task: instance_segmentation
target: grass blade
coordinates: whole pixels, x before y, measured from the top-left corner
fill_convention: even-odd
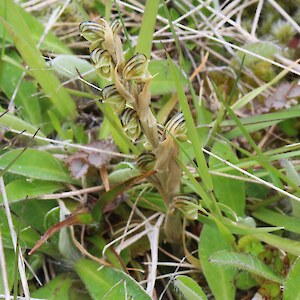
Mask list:
[[[172,72],[177,89],[180,105],[185,118],[186,124],[188,131],[188,137],[192,144],[198,166],[198,171],[202,179],[207,190],[212,190],[213,188],[211,177],[208,171],[208,166],[207,166],[204,154],[202,150],[202,146],[199,139],[196,127],[195,126],[189,106],[188,101],[184,92],[180,79],[177,74],[175,66],[171,58],[166,52],[168,61],[170,65],[171,72]]]
[[[136,48],[136,53],[142,53],[146,55],[146,57],[150,58],[151,54],[153,35],[155,23],[156,21],[159,4],[160,0],[147,0],[141,27]]]

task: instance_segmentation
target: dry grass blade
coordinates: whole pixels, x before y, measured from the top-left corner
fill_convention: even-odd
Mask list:
[[[12,216],[10,211],[9,204],[6,192],[5,185],[3,179],[3,177],[0,177],[0,191],[2,195],[3,201],[4,206],[8,223],[9,225],[10,233],[14,249],[14,250],[17,254],[17,247],[19,247],[17,243],[17,235],[13,225]],[[30,293],[26,276],[25,269],[24,259],[23,258],[21,249],[19,249],[18,252],[19,253],[18,260],[18,268],[24,293],[26,299],[30,299]]]
[[[2,234],[0,229],[0,265],[1,269],[2,281],[4,293],[5,300],[11,299],[10,298],[10,293],[9,289],[8,282],[7,274],[5,257],[3,245],[2,240]]]

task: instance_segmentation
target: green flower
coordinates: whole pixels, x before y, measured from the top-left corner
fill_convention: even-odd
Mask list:
[[[184,141],[188,140],[186,134],[187,130],[184,117],[182,113],[180,112],[179,112],[173,116],[167,123],[165,126],[166,133],[168,133],[168,132],[179,140]]]
[[[174,203],[174,207],[180,210],[187,219],[192,220],[196,220],[198,217],[198,210],[197,205],[199,205],[199,200],[193,196],[191,195],[178,195],[173,198]]]
[[[104,42],[105,28],[107,24],[105,20],[101,19],[100,18],[99,23],[98,23],[91,21],[85,21],[81,23],[80,22],[79,29],[81,33],[81,34],[84,38],[92,43],[90,47],[90,51],[94,50],[96,48],[102,48],[103,42]]]
[[[154,170],[154,167],[156,159],[154,154],[150,152],[144,152],[138,157],[137,162],[138,169],[139,169],[141,173],[146,173],[150,171]]]
[[[136,54],[128,61],[124,67],[123,72],[123,77],[127,80],[134,80],[143,82],[148,80],[152,77],[148,71],[148,60],[144,54]]]
[[[122,114],[121,116],[121,120],[124,130],[126,134],[133,142],[137,140],[140,137],[141,133],[141,128],[138,116],[136,111],[130,108],[126,108]]]
[[[124,111],[126,104],[125,98],[118,92],[114,84],[112,85],[106,86],[102,91],[102,98],[104,102],[110,104],[115,113],[118,114],[122,113]]]
[[[114,68],[114,65],[113,60],[111,56],[107,50],[96,48],[97,49],[93,50],[90,56],[96,70],[99,75],[100,76],[105,79],[111,81]]]

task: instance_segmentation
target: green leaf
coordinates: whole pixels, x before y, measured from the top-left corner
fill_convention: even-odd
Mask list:
[[[11,114],[12,113],[6,113],[0,117],[0,125],[1,125],[8,128],[8,129],[12,129],[16,130],[20,132],[25,131],[33,135],[37,132],[37,137],[38,136],[43,137],[45,137],[43,133],[40,131],[36,132],[38,128],[26,122],[20,118]],[[38,144],[46,144],[46,142],[41,141],[37,141]],[[4,111],[1,107],[0,110],[0,114],[4,112]]]
[[[23,17],[18,11],[18,6],[11,0],[6,0],[5,3],[1,1],[0,11],[4,11],[4,3],[6,9],[5,14],[6,20],[0,17],[0,21],[4,26],[8,33],[11,37],[18,51],[26,63],[29,67],[28,73],[34,77],[40,85],[45,93],[49,97],[59,114],[61,118],[73,119],[76,115],[76,109],[75,104],[68,93],[65,88],[61,87],[59,82],[52,72],[45,71],[46,65],[44,58],[37,48],[35,43],[31,36],[31,31]]]
[[[226,242],[222,235],[217,228],[218,227],[205,225],[204,226],[201,232],[198,249],[199,252],[200,262],[202,269],[209,286],[213,293],[216,300],[231,300],[235,299],[235,288],[233,284],[236,271],[234,268],[225,268],[222,266],[216,265],[211,263],[209,259],[214,252],[222,250],[232,250],[232,246]]]
[[[175,287],[180,291],[187,300],[207,300],[207,298],[201,287],[191,278],[187,276],[181,275],[175,277],[174,283]]]
[[[20,234],[20,246],[23,248],[29,248],[33,247],[36,242],[40,237],[40,235],[33,229],[28,227],[24,228],[23,224],[21,227]],[[4,247],[8,248],[13,249],[12,240],[11,241],[11,236],[5,212],[3,208],[0,209],[1,230],[3,241],[3,243]],[[12,218],[13,222],[15,228],[19,228],[20,220],[12,214]]]
[[[141,53],[145,54],[148,58],[150,58],[152,46],[153,36],[154,29],[156,21],[158,9],[160,1],[158,0],[147,0],[146,3],[145,9],[143,14],[143,18],[140,30],[137,44],[135,53]]]
[[[37,179],[44,180],[63,182],[74,183],[74,180],[69,176],[68,172],[61,162],[50,154],[46,152],[28,148],[13,164],[9,169],[10,173],[18,174],[24,176]],[[21,153],[22,149],[10,150],[12,151],[7,152],[0,156],[0,169],[4,169]]]
[[[136,300],[144,300],[151,299],[149,295],[140,287],[136,281],[135,281],[129,276],[123,272],[112,268],[104,267],[99,269],[100,265],[93,261],[82,259],[75,263],[75,270],[80,278],[84,283],[92,298],[96,300],[101,299],[110,291],[112,287],[122,281],[126,284],[127,295],[127,299],[131,297]],[[119,293],[115,294],[115,299],[121,299],[125,296],[122,289],[118,289]]]
[[[56,276],[56,277],[41,288],[37,290],[32,293],[32,297],[50,300],[69,300],[69,291],[71,287],[73,280],[68,274],[61,274],[63,275]]]
[[[282,300],[300,300],[299,277],[300,279],[300,261],[299,256],[291,268],[286,278],[284,283],[283,296]]]
[[[202,146],[200,142],[194,122],[184,90],[179,77],[176,71],[176,68],[171,58],[167,52],[167,57],[170,67],[171,72],[173,76],[176,86],[180,104],[185,119],[188,132],[188,137],[192,144],[194,152],[198,166],[198,171],[204,184],[208,190],[212,190],[213,186],[210,174],[209,173],[204,154],[202,150]]]
[[[62,184],[55,182],[37,180],[29,181],[25,179],[19,179],[9,183],[6,187],[6,191],[9,202],[15,202],[26,199],[26,197],[31,198],[38,198],[40,195],[52,193],[62,188]],[[2,203],[2,195],[0,195],[0,203]]]
[[[52,68],[59,76],[63,78],[74,79],[78,77],[79,76],[78,72],[82,75],[87,72],[89,72],[89,74],[82,77],[87,81],[89,82],[93,82],[97,81],[97,77],[98,77],[95,71],[95,68],[86,60],[76,57],[78,56],[72,55],[59,55],[52,59],[49,63],[49,64]]]
[[[125,280],[121,280],[113,286],[104,296],[102,299],[109,300],[122,299],[126,300],[128,299],[126,295],[126,282]]]
[[[44,232],[45,228],[44,227],[44,219],[46,215],[51,209],[57,205],[56,200],[25,200],[27,201],[17,202],[9,205],[13,213],[22,218],[22,224],[25,226],[29,226],[39,231],[40,232]],[[42,180],[41,183],[42,185]]]
[[[11,290],[13,286],[14,281],[15,267],[15,251],[12,249],[5,248],[4,250],[4,254],[6,266],[6,272],[8,284],[9,289]],[[0,270],[0,279],[1,277],[0,284],[0,293],[4,295],[2,270]],[[0,229],[1,235],[3,230],[1,227]]]
[[[31,29],[30,33],[32,38],[37,45],[45,30],[44,25],[39,22],[33,15],[32,13],[26,12],[21,6],[17,5],[15,7],[17,13],[21,15],[30,29]],[[64,42],[63,42],[51,32],[49,31],[40,47],[41,49],[45,49],[49,51],[50,48],[53,53],[62,53],[67,54],[71,52]],[[0,6],[0,16],[4,17],[5,11],[5,7],[4,2],[6,1],[1,1]],[[3,27],[0,23],[0,37],[3,38]],[[12,39],[8,36],[6,36],[6,41],[12,44]]]
[[[283,277],[277,273],[270,267],[262,263],[257,257],[250,254],[246,254],[223,250],[224,251],[219,251],[212,254],[209,259],[210,262],[215,263],[221,267],[222,265],[229,266],[245,270],[255,275],[260,276],[269,280],[279,283],[283,283]]]
[[[233,179],[219,176],[212,176],[213,183],[214,187],[214,193],[219,201],[233,209],[238,216],[244,216],[245,210],[246,201],[245,196],[245,186],[243,181]],[[218,156],[230,162],[230,163],[237,164],[239,161],[229,145],[226,143],[217,141],[212,148],[212,152]],[[221,162],[214,157],[210,157],[210,168],[226,166],[226,164]],[[236,170],[233,170],[225,173],[232,175],[241,176],[240,172]]]
[[[262,233],[260,234],[254,234],[254,236],[265,243],[287,252],[294,255],[299,256],[300,256],[300,242],[286,238],[281,237],[273,234],[267,233]]]
[[[150,89],[152,95],[161,95],[169,93],[172,93],[176,91],[176,85],[170,69],[170,66],[166,60],[159,60],[155,61],[151,61],[149,64],[149,68],[148,69],[150,73],[154,77],[151,82]],[[185,86],[188,82],[187,78],[182,74],[179,73],[181,72],[177,66],[175,66],[176,71],[177,75],[180,79],[182,87],[183,86]]]
[[[275,226],[283,226],[285,230],[296,233],[300,234],[300,222],[299,218],[294,217],[285,215],[271,210],[270,209],[260,208],[252,213],[253,216],[258,219],[268,224]]]
[[[20,114],[24,120],[32,124],[41,126],[42,121],[40,106],[38,97],[33,95],[37,94],[37,89],[33,81],[26,80],[22,80],[21,84],[15,98],[14,102]],[[7,97],[10,100],[18,84],[23,72],[20,68],[6,61],[2,61],[0,64],[0,87]],[[20,61],[20,58],[12,52],[11,59]]]

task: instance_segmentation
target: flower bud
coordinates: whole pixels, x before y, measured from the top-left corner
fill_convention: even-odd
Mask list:
[[[141,173],[146,173],[150,171],[154,170],[155,161],[156,159],[154,154],[150,152],[144,152],[138,157],[137,162],[138,169],[139,169]]]
[[[109,53],[108,51],[102,49],[96,48],[97,49],[93,50],[90,56],[95,68],[97,73],[103,78],[107,80],[111,80],[113,72],[114,66],[112,58]]]
[[[198,217],[198,209],[196,205],[199,205],[199,200],[195,197],[191,195],[178,195],[173,198],[174,203],[174,207],[180,210],[187,219],[192,220],[196,220]]]
[[[106,24],[106,21],[102,19],[100,19],[99,23],[98,23],[91,21],[85,21],[80,23],[79,28],[82,36],[87,40],[91,42],[94,42],[98,40],[104,40],[104,36]]]
[[[111,24],[110,26],[114,36],[116,36],[119,32],[122,26],[122,25],[119,19],[115,19]]]
[[[148,71],[148,60],[144,54],[136,54],[127,62],[123,70],[123,77],[127,80],[135,80],[144,82],[151,78],[151,76]]]
[[[121,120],[124,130],[126,134],[132,141],[136,141],[139,137],[141,134],[141,128],[138,116],[136,111],[130,108],[126,108],[122,114],[121,116]]]
[[[126,102],[124,98],[117,90],[114,84],[112,85],[106,86],[102,91],[102,98],[104,102],[110,104],[112,108],[116,114],[119,114],[123,112],[125,108]]]
[[[186,134],[187,130],[184,117],[182,113],[180,112],[179,112],[173,116],[166,124],[165,126],[166,132],[168,132],[179,140],[184,141],[188,140]]]

